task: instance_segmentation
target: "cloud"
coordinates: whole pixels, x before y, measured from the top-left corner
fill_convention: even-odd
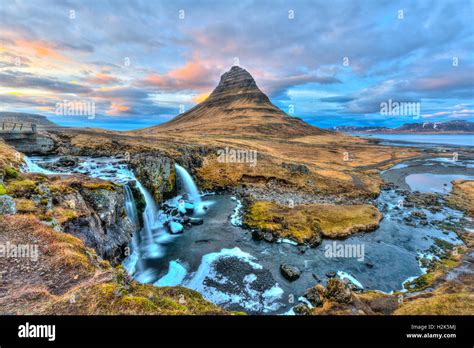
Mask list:
[[[323,102],[334,103],[345,103],[354,100],[354,98],[353,97],[343,96],[335,96],[331,97],[322,98],[319,100]]]
[[[43,0],[35,2],[7,2],[0,7],[0,39],[5,48],[0,59],[0,76],[3,88],[33,94],[20,96],[24,101],[50,91],[58,98],[71,94],[96,100],[105,113],[111,110],[147,115],[159,112],[178,113],[176,100],[185,99],[187,106],[200,100],[216,86],[220,77],[236,60],[254,76],[258,85],[280,106],[290,101],[305,113],[299,116],[309,120],[326,111],[344,121],[376,117],[380,102],[388,100],[421,101],[426,114],[435,117],[455,117],[450,107],[473,100],[474,60],[472,55],[473,33],[472,3],[467,0],[456,1],[456,5],[432,0],[417,2],[407,0],[379,2],[354,2],[339,0],[329,2],[293,1],[291,7],[295,16],[290,19],[288,2],[281,0],[246,1],[231,5],[225,1],[214,0],[169,2],[165,1],[153,2],[142,0],[109,2],[92,0],[76,1]],[[313,98],[294,92],[302,89],[312,91]],[[15,57],[21,57],[23,63],[20,69],[14,65]],[[397,19],[398,9],[405,10],[403,20]],[[185,10],[185,19],[178,18],[179,10]],[[459,61],[459,66],[453,67],[453,56]],[[71,10],[76,11],[74,20],[69,15]],[[120,110],[122,105],[129,107],[128,111]],[[342,64],[347,56],[349,65]],[[169,98],[166,106],[163,97]],[[127,57],[129,65],[123,64]]]
[[[0,79],[4,87],[13,88],[23,87],[22,88],[46,90],[63,93],[76,93],[80,94],[92,92],[90,88],[77,84],[60,81],[54,78],[44,77],[39,77],[29,73],[16,72],[12,71],[0,72]]]

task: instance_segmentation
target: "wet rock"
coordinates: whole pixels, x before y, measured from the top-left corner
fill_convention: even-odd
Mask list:
[[[336,272],[327,272],[326,275],[328,278],[332,278],[336,277]]]
[[[55,166],[60,167],[72,167],[77,165],[78,161],[75,157],[69,156],[65,156],[60,158],[54,163]]]
[[[174,168],[174,163],[172,159],[158,152],[148,152],[134,155],[131,160],[130,163],[137,178],[142,184],[145,187],[150,191],[157,202],[161,202],[165,199],[173,197],[176,192],[176,176]]]
[[[413,211],[411,214],[412,217],[424,220],[428,218],[427,217],[426,214],[422,211]]]
[[[258,241],[260,241],[264,239],[264,233],[260,230],[253,230],[252,233],[252,239]]]
[[[0,195],[0,215],[11,215],[16,214],[16,206],[15,202],[11,196],[7,195]]]
[[[288,280],[290,281],[294,281],[300,277],[301,273],[301,272],[297,267],[286,264],[281,264],[280,267],[280,271],[283,276]]]
[[[305,254],[306,250],[306,246],[302,245],[300,245],[296,248],[298,249],[298,253],[301,254]]]
[[[299,303],[293,307],[293,311],[298,315],[309,315],[310,313],[310,308],[304,303]]]
[[[174,221],[170,221],[168,225],[168,226],[170,233],[175,234],[179,234],[183,232],[184,228],[182,224],[178,222]]]
[[[276,241],[277,238],[270,232],[264,232],[264,240],[271,243]]]
[[[191,217],[190,219],[189,217],[189,222],[193,225],[202,225],[203,223],[204,222],[202,218],[195,218]]]
[[[187,213],[191,213],[193,212],[195,208],[193,203],[187,202],[185,202],[184,205],[184,207]]]
[[[314,248],[320,245],[322,242],[321,234],[318,232],[313,235],[308,242],[309,245],[313,248]]]
[[[322,300],[320,295],[318,291],[315,287],[311,287],[313,288],[310,288],[305,291],[304,296],[312,305],[317,307],[322,305]]]
[[[328,282],[326,289],[325,296],[329,299],[341,303],[350,303],[352,300],[352,292],[349,286],[344,282],[337,278],[331,278]]]

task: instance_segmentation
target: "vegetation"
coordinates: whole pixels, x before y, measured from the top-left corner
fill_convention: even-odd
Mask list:
[[[471,218],[474,218],[474,180],[455,180],[453,184],[452,190],[447,199],[448,203],[453,206],[453,207],[466,212]]]
[[[276,237],[285,238],[289,238],[301,243],[309,240],[316,235],[321,234],[329,238],[343,238],[360,231],[367,231],[375,229],[378,225],[381,215],[375,207],[370,205],[328,205],[322,204],[302,205],[291,208],[287,206],[281,206],[271,202],[258,201],[250,204],[248,211],[245,217],[245,225],[250,228],[272,232]]]
[[[19,176],[19,174],[17,170],[10,166],[5,166],[4,169],[4,175],[5,179],[17,179]]]
[[[0,259],[0,265],[9,269],[9,291],[0,301],[0,314],[47,314],[62,315],[78,314],[82,315],[101,314],[107,315],[136,314],[190,315],[199,314],[231,314],[205,300],[198,292],[180,287],[157,287],[133,281],[122,267],[111,268],[109,263],[100,259],[95,253],[93,249],[85,248],[81,240],[71,235],[58,232],[43,224],[35,216],[21,215],[12,215],[0,220],[0,241],[7,240],[20,244],[33,243],[39,246],[39,259],[35,266],[24,267],[28,261],[27,257],[19,259],[21,267],[13,267],[8,263],[15,262],[8,258]],[[38,276],[39,271],[37,267],[49,269],[47,277]]]

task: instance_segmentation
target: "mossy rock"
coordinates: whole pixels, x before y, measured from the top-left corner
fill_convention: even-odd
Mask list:
[[[38,183],[32,180],[26,179],[24,180],[17,180],[11,181],[6,184],[6,187],[7,193],[13,196],[23,197],[36,193],[37,184]]]
[[[7,191],[4,185],[2,184],[0,184],[0,195],[4,195],[7,194]]]
[[[4,169],[4,175],[5,179],[15,179],[19,178],[19,174],[17,170],[10,166],[5,166]]]

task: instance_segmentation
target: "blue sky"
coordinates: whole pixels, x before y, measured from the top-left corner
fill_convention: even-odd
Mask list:
[[[287,112],[292,104],[295,116],[315,125],[325,127],[337,125],[372,125],[395,126],[409,122],[441,121],[459,119],[472,120],[474,115],[474,1],[377,1],[373,0],[315,1],[161,1],[30,1],[5,1],[0,8],[0,110],[38,113],[54,116],[58,102],[67,101],[93,102],[99,117],[91,119],[74,116],[55,116],[56,122],[94,127],[113,124],[122,129],[161,123],[180,113],[180,107],[186,110],[205,98],[218,83],[220,75],[231,67],[236,61],[253,75],[261,89],[268,94],[273,102]],[[390,100],[420,103],[421,117],[380,115],[380,103]]]

